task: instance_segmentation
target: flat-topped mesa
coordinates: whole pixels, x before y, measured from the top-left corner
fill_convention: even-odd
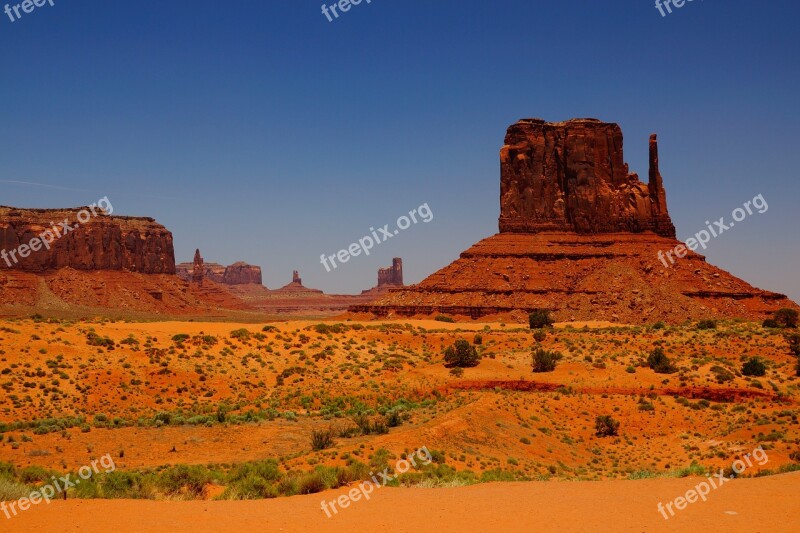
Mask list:
[[[81,271],[106,270],[128,271],[145,274],[175,274],[173,239],[171,232],[151,218],[137,217],[113,216],[89,207],[62,209],[29,209],[0,206],[0,250],[10,257],[12,251],[14,260],[0,260],[0,268],[31,272],[45,272],[69,267]]]
[[[623,136],[619,125],[592,119],[575,119],[564,122],[550,123],[540,119],[523,119],[508,128],[504,146],[501,150],[501,214],[499,220],[500,231],[509,233],[570,232],[586,234],[651,231],[662,236],[675,238],[675,229],[667,210],[666,196],[658,166],[658,148],[655,134],[650,137],[649,184],[642,183],[637,174],[631,173],[623,157]]]

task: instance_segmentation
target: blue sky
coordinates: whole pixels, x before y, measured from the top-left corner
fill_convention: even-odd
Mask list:
[[[81,206],[108,195],[118,214],[154,217],[174,232],[177,261],[188,261],[198,246],[207,260],[228,264],[241,259],[262,266],[267,287],[289,283],[292,269],[300,270],[306,285],[332,292],[356,292],[375,284],[377,267],[390,265],[392,256],[403,256],[407,281],[416,282],[455,259],[469,245],[496,232],[499,207],[499,153],[506,127],[523,116],[560,120],[593,116],[622,125],[630,168],[646,177],[648,134],[659,133],[661,162],[671,215],[683,240],[760,193],[767,199],[769,211],[753,216],[710,243],[707,259],[760,287],[800,297],[798,237],[797,91],[800,73],[796,27],[800,5],[793,1],[695,0],[663,18],[650,0],[580,1],[484,0],[376,0],[356,6],[331,23],[321,14],[321,0],[142,1],[56,0],[13,22],[0,12],[0,180],[50,184],[67,190],[0,182],[0,204],[37,207]],[[319,262],[320,253],[331,254],[423,203],[430,205],[435,220],[417,225],[330,273]]]

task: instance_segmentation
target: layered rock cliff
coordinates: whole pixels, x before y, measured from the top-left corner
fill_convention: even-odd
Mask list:
[[[60,209],[25,209],[0,206],[0,250],[3,254],[0,264],[0,269],[41,272],[65,268],[87,271],[100,270],[114,270],[150,274],[175,274],[173,239],[171,232],[151,218],[112,216],[96,210],[92,215],[88,208]]]

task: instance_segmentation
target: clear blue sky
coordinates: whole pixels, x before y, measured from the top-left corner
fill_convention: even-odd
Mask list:
[[[626,160],[646,178],[648,134],[658,132],[670,212],[683,240],[760,193],[768,200],[768,213],[753,216],[710,243],[707,259],[756,285],[800,299],[798,271],[798,93],[800,68],[797,26],[800,4],[795,1],[696,0],[662,18],[651,0],[578,1],[486,0],[377,0],[357,6],[330,24],[321,13],[321,0],[139,1],[55,0],[14,22],[0,12],[0,179],[56,185],[70,190],[0,183],[0,204],[39,207],[81,206],[108,195],[118,214],[154,217],[174,232],[177,261],[188,261],[198,246],[207,260],[228,264],[240,259],[263,266],[265,285],[275,288],[290,281],[292,269],[300,269],[306,285],[332,292],[355,292],[375,284],[377,267],[389,265],[393,256],[404,257],[407,281],[416,282],[455,259],[469,245],[496,232],[499,207],[499,151],[507,125],[527,116],[556,120],[587,116],[620,123],[625,134]],[[435,215],[431,223],[417,225],[329,274],[319,262],[320,254],[334,252],[426,201]]]

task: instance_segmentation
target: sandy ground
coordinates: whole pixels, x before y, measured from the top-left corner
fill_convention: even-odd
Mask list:
[[[634,481],[501,483],[452,488],[425,489],[421,488],[404,489],[384,488],[375,491],[370,500],[356,501],[329,518],[321,509],[321,499],[330,501],[345,493],[345,489],[307,496],[243,502],[192,501],[188,502],[114,500],[59,501],[33,508],[10,519],[0,515],[0,531],[163,532],[315,531],[434,531],[438,533],[474,531],[741,531],[788,532],[800,529],[800,508],[794,503],[800,490],[800,472],[785,475],[732,481],[710,492],[707,502],[697,501],[667,520],[658,512],[657,503],[672,501],[701,482],[703,478],[661,479]]]

